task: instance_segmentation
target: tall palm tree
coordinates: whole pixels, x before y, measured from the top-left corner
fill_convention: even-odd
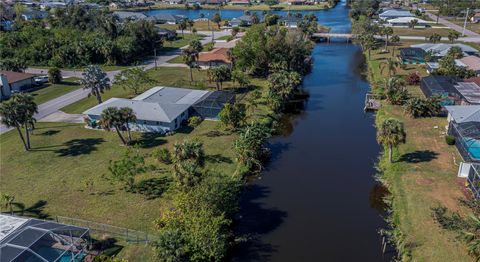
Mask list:
[[[188,25],[186,21],[187,20],[182,20],[178,25],[178,29],[181,30],[182,36],[183,39],[184,37],[184,31],[187,27]]]
[[[196,62],[199,56],[199,52],[192,48],[193,47],[189,47],[183,50],[182,51],[182,58],[185,64],[189,67],[190,77],[190,81],[193,82],[193,69],[196,65]]]
[[[89,97],[91,94],[97,98],[98,104],[102,103],[101,93],[104,93],[104,90],[110,89],[110,80],[107,75],[99,66],[95,65],[89,65],[82,74],[83,78],[81,79],[81,83],[84,87],[84,89],[90,89]]]
[[[403,123],[396,119],[390,118],[383,121],[383,122],[377,132],[377,141],[384,146],[388,146],[389,150],[389,160],[392,164],[393,152],[393,147],[397,147],[400,143],[405,143],[406,139],[406,134]]]
[[[416,19],[412,19],[409,23],[408,25],[410,27],[408,28],[415,29],[415,27],[418,23],[418,20]]]
[[[392,49],[392,57],[396,56],[395,55],[395,45],[400,42],[400,37],[397,35],[392,35],[391,40],[390,38],[390,42],[394,45]]]
[[[33,125],[35,121],[34,114],[38,112],[38,108],[31,95],[23,93],[17,93],[12,96],[11,99],[0,104],[0,110],[1,122],[8,127],[14,127],[18,132],[23,144],[26,151],[31,150],[29,132],[29,128],[33,128]],[[25,130],[26,141],[21,130],[22,126]]]
[[[104,129],[108,131],[112,129],[113,128],[116,130],[117,134],[124,145],[127,145],[127,141],[124,138],[120,131],[121,127],[124,126],[124,125],[126,121],[124,120],[122,115],[119,110],[115,107],[109,107],[105,109],[104,109],[102,113],[101,114],[101,125]]]
[[[10,212],[13,216],[13,203],[15,199],[15,196],[4,193],[1,197],[2,202],[5,204],[5,208],[9,209]]]
[[[393,73],[394,75],[397,71],[397,67],[399,66],[399,62],[395,61],[390,58],[388,58],[386,62],[383,62],[379,64],[379,66],[381,74],[383,74],[385,70],[387,70],[389,78],[390,76],[391,78]]]
[[[200,41],[198,40],[192,40],[189,45],[191,48],[199,53],[203,51],[203,47]]]
[[[386,37],[385,42],[385,50],[388,50],[389,37],[394,33],[392,28],[390,27],[383,27],[383,29],[381,31],[382,34]]]
[[[119,113],[121,114],[122,118],[125,122],[125,124],[128,134],[128,141],[130,142],[132,141],[130,125],[128,124],[134,122],[137,120],[135,112],[130,108],[128,107],[123,107],[119,109]]]

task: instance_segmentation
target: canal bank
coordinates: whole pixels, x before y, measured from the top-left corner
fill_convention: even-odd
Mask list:
[[[377,195],[379,187],[374,178],[376,173],[375,166],[380,150],[375,138],[374,115],[364,113],[363,106],[365,95],[369,90],[369,84],[362,76],[363,54],[358,46],[339,41],[328,44],[317,44],[313,51],[313,72],[305,77],[303,87],[311,94],[305,105],[305,110],[290,121],[293,127],[288,135],[271,139],[272,158],[265,172],[246,189],[241,204],[240,219],[237,231],[238,235],[246,236],[247,240],[236,248],[232,261],[388,261],[381,251],[381,239],[377,231],[386,225],[380,214]],[[336,8],[317,15],[320,24],[331,27],[333,32],[347,32],[350,28],[347,7],[341,3]]]

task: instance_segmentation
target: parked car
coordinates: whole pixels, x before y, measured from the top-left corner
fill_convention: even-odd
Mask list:
[[[48,78],[49,80],[48,76],[38,76],[34,77],[34,80],[35,84],[40,85],[41,85],[48,82]]]

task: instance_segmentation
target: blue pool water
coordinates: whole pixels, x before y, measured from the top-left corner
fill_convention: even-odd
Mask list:
[[[54,261],[55,259],[60,258],[59,259],[55,261],[61,262],[71,262],[72,260],[72,255],[71,251],[66,251],[59,249],[48,247],[41,247],[35,249],[35,252],[44,258],[50,261]],[[74,261],[75,262],[81,262],[85,256],[86,255],[82,252],[81,254],[78,254]],[[28,262],[34,262],[39,261],[36,256],[32,255],[24,261]]]
[[[480,159],[480,140],[469,138],[464,138],[464,139],[463,143],[469,154],[471,158],[476,159]]]

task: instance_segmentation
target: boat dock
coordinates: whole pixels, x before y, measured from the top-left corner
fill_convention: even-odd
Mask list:
[[[365,97],[365,102],[364,111],[375,111],[379,109],[381,105],[381,104],[380,100],[376,99],[375,98],[373,94],[367,93]]]

